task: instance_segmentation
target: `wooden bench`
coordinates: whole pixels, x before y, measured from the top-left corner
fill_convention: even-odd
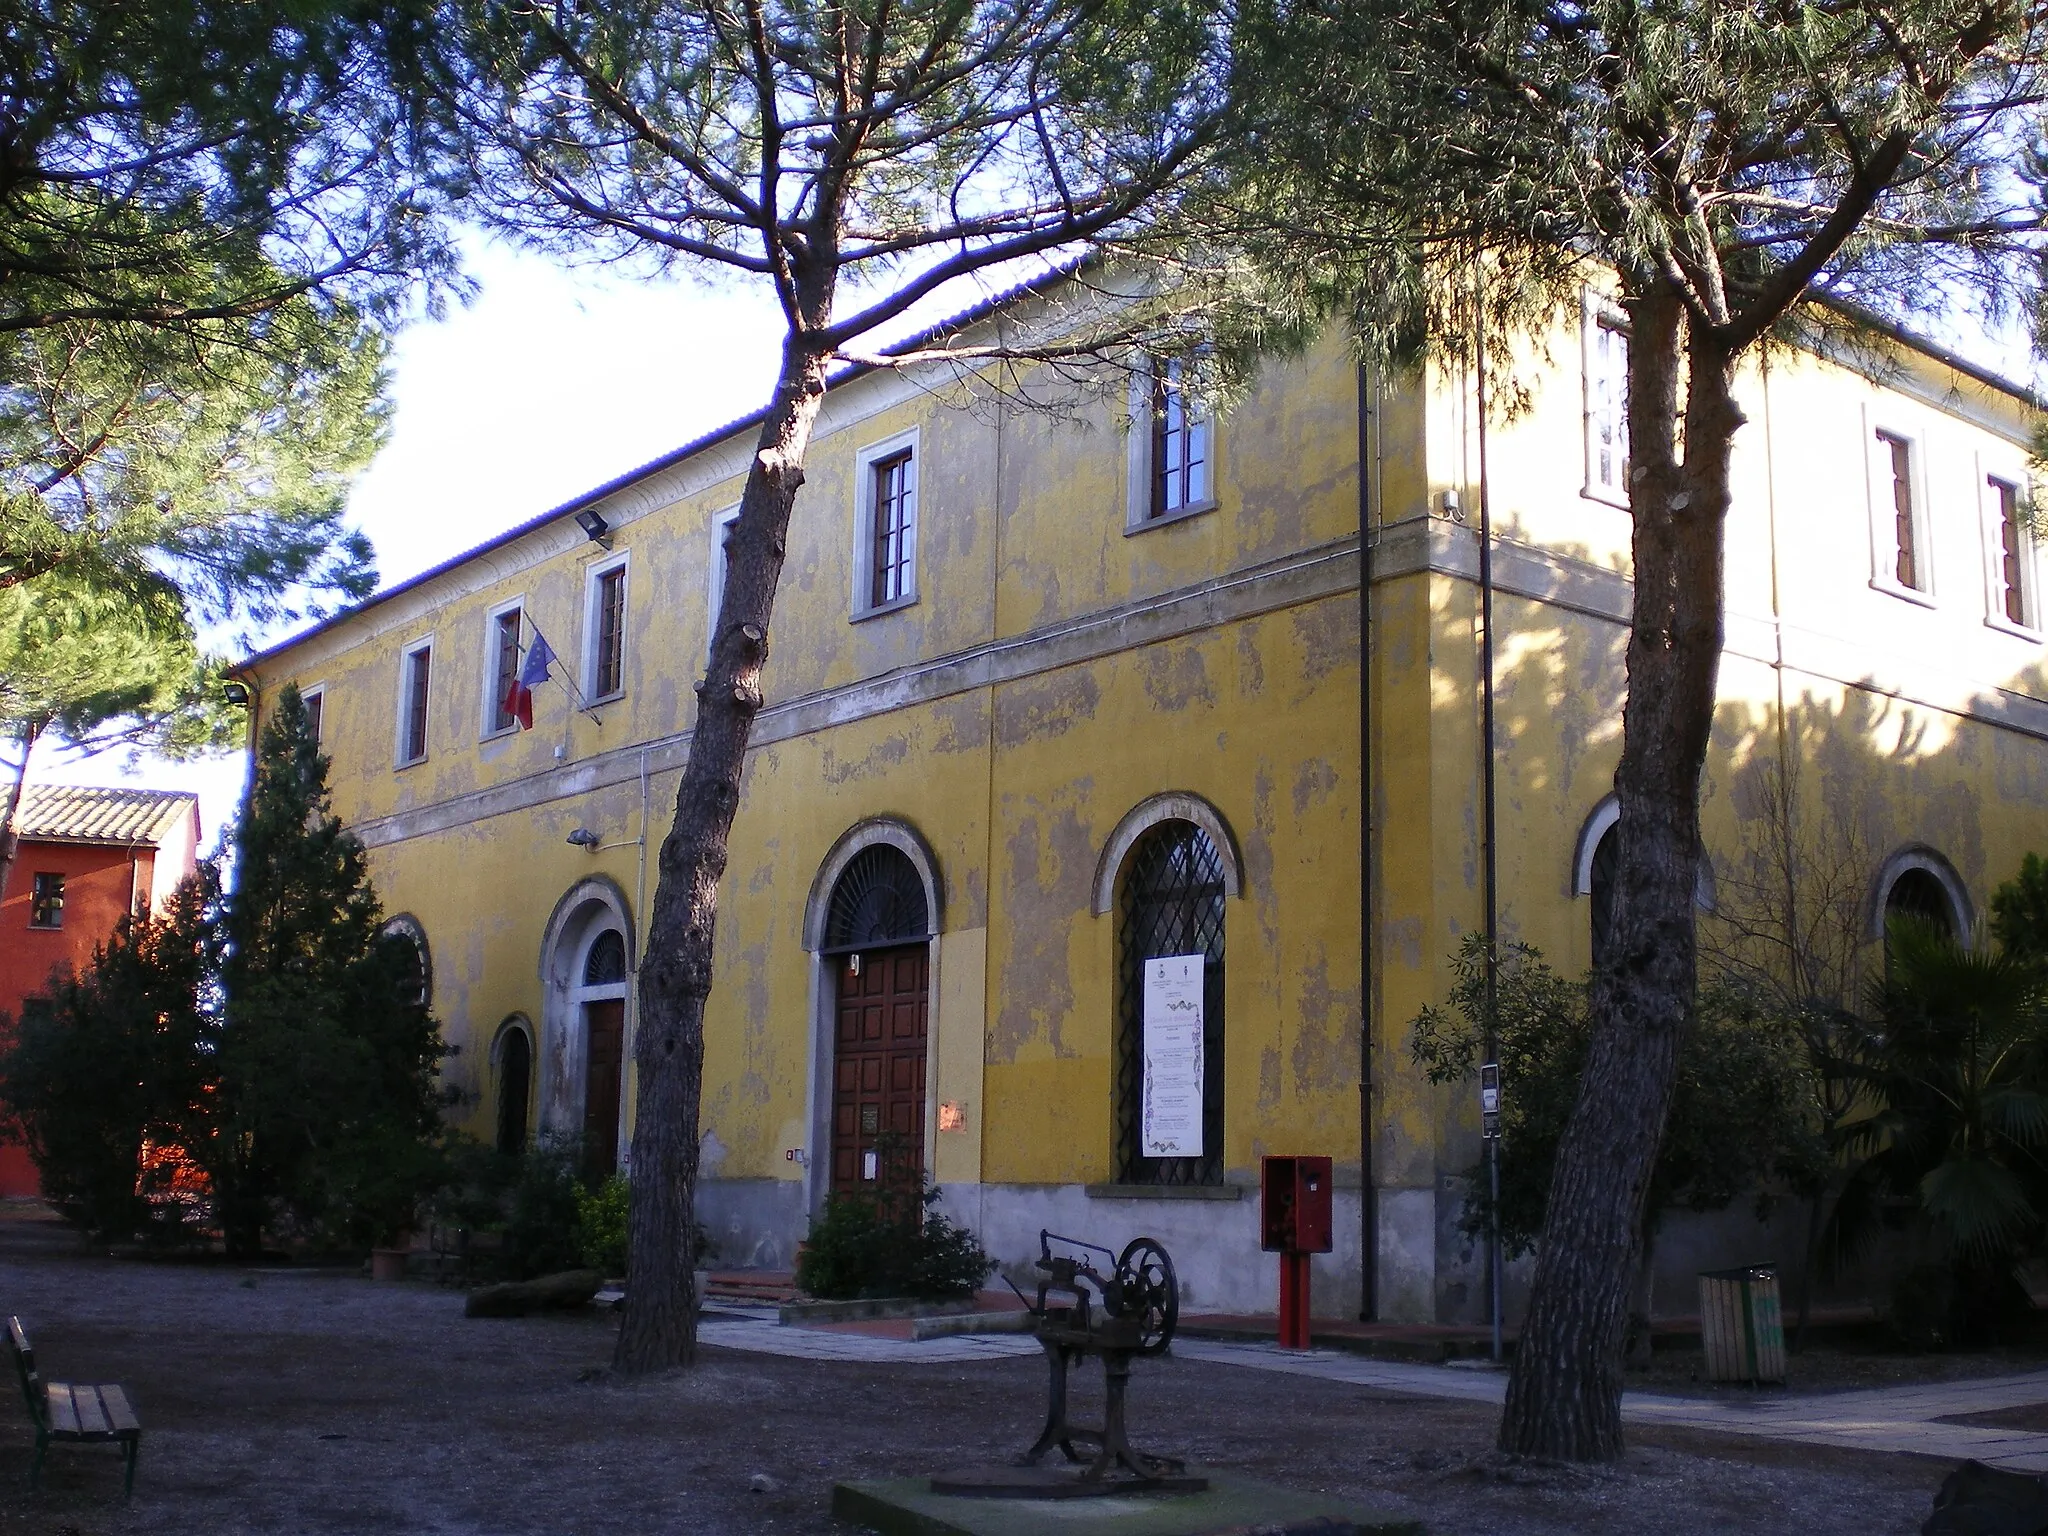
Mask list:
[[[37,1486],[48,1446],[53,1443],[116,1443],[123,1447],[125,1466],[124,1492],[131,1496],[139,1445],[140,1425],[119,1385],[81,1386],[42,1382],[26,1332],[17,1317],[8,1317],[7,1338],[37,1437],[36,1454],[30,1477],[31,1488]]]

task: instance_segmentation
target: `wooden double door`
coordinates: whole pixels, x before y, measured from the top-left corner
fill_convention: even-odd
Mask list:
[[[587,1035],[586,1076],[583,1155],[586,1176],[594,1180],[606,1179],[617,1170],[624,1058],[625,1004],[623,998],[591,1002],[584,1005]]]
[[[831,1184],[834,1189],[851,1189],[893,1176],[915,1179],[923,1166],[929,990],[929,948],[924,942],[838,958],[831,1136]]]

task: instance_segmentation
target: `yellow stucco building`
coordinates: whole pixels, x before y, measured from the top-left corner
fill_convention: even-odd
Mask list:
[[[1454,1224],[1478,1145],[1475,1094],[1429,1086],[1408,1059],[1409,1020],[1446,990],[1449,952],[1484,919],[1478,506],[1484,473],[1493,523],[1499,925],[1574,973],[1591,963],[1620,726],[1630,538],[1618,413],[1625,336],[1591,295],[1582,318],[1522,361],[1527,410],[1480,432],[1473,379],[1452,365],[1398,381],[1362,375],[1337,339],[1271,367],[1218,419],[1184,407],[1170,376],[1053,416],[893,370],[861,373],[830,392],[793,520],[767,675],[723,892],[704,1084],[701,1213],[723,1264],[785,1265],[829,1187],[868,1176],[877,1134],[904,1136],[994,1255],[1025,1259],[1041,1226],[1115,1244],[1144,1231],[1168,1244],[1196,1310],[1271,1309],[1276,1266],[1258,1251],[1256,1175],[1262,1153],[1328,1153],[1338,1161],[1337,1250],[1315,1264],[1317,1312],[1447,1321],[1483,1315],[1483,1286]],[[470,1128],[487,1139],[582,1134],[599,1168],[624,1158],[630,1124],[633,993],[657,846],[668,825],[753,424],[738,422],[246,662],[260,706],[291,680],[316,704],[338,812],[368,843],[382,900],[423,941]],[[1901,342],[1877,371],[1812,348],[1781,350],[1746,371],[1727,576],[1729,631],[1704,814],[1716,869],[1745,856],[1759,768],[1790,753],[1818,819],[1855,823],[1873,935],[1889,902],[1939,908],[1961,928],[2048,831],[2048,714],[2039,577],[2025,501],[2028,401],[1949,357]],[[1149,1118],[1141,1049],[1150,957],[1189,957],[1204,1016],[1199,1055],[1161,1056]],[[562,660],[525,730],[503,701],[537,633]],[[1755,1234],[1708,1223],[1664,1248],[1674,1273],[1733,1240],[1753,1259]]]

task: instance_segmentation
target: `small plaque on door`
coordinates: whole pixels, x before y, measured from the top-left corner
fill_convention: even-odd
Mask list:
[[[860,1129],[863,1134],[871,1135],[879,1132],[879,1105],[871,1103],[860,1106]]]
[[[878,1153],[872,1149],[863,1152],[863,1179],[869,1181],[876,1180],[878,1175]]]

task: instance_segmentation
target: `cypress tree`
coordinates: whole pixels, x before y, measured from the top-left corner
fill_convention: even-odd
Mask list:
[[[266,1227],[323,1240],[358,1244],[389,1240],[409,1223],[414,1204],[439,1181],[439,1062],[446,1053],[428,1006],[418,952],[405,937],[384,933],[383,913],[368,880],[365,850],[332,813],[323,758],[298,691],[287,686],[261,736],[253,784],[237,840],[234,888],[222,902],[222,1000],[210,1042],[219,1078],[204,1157],[214,1186],[223,1234],[232,1253],[252,1252]]]

